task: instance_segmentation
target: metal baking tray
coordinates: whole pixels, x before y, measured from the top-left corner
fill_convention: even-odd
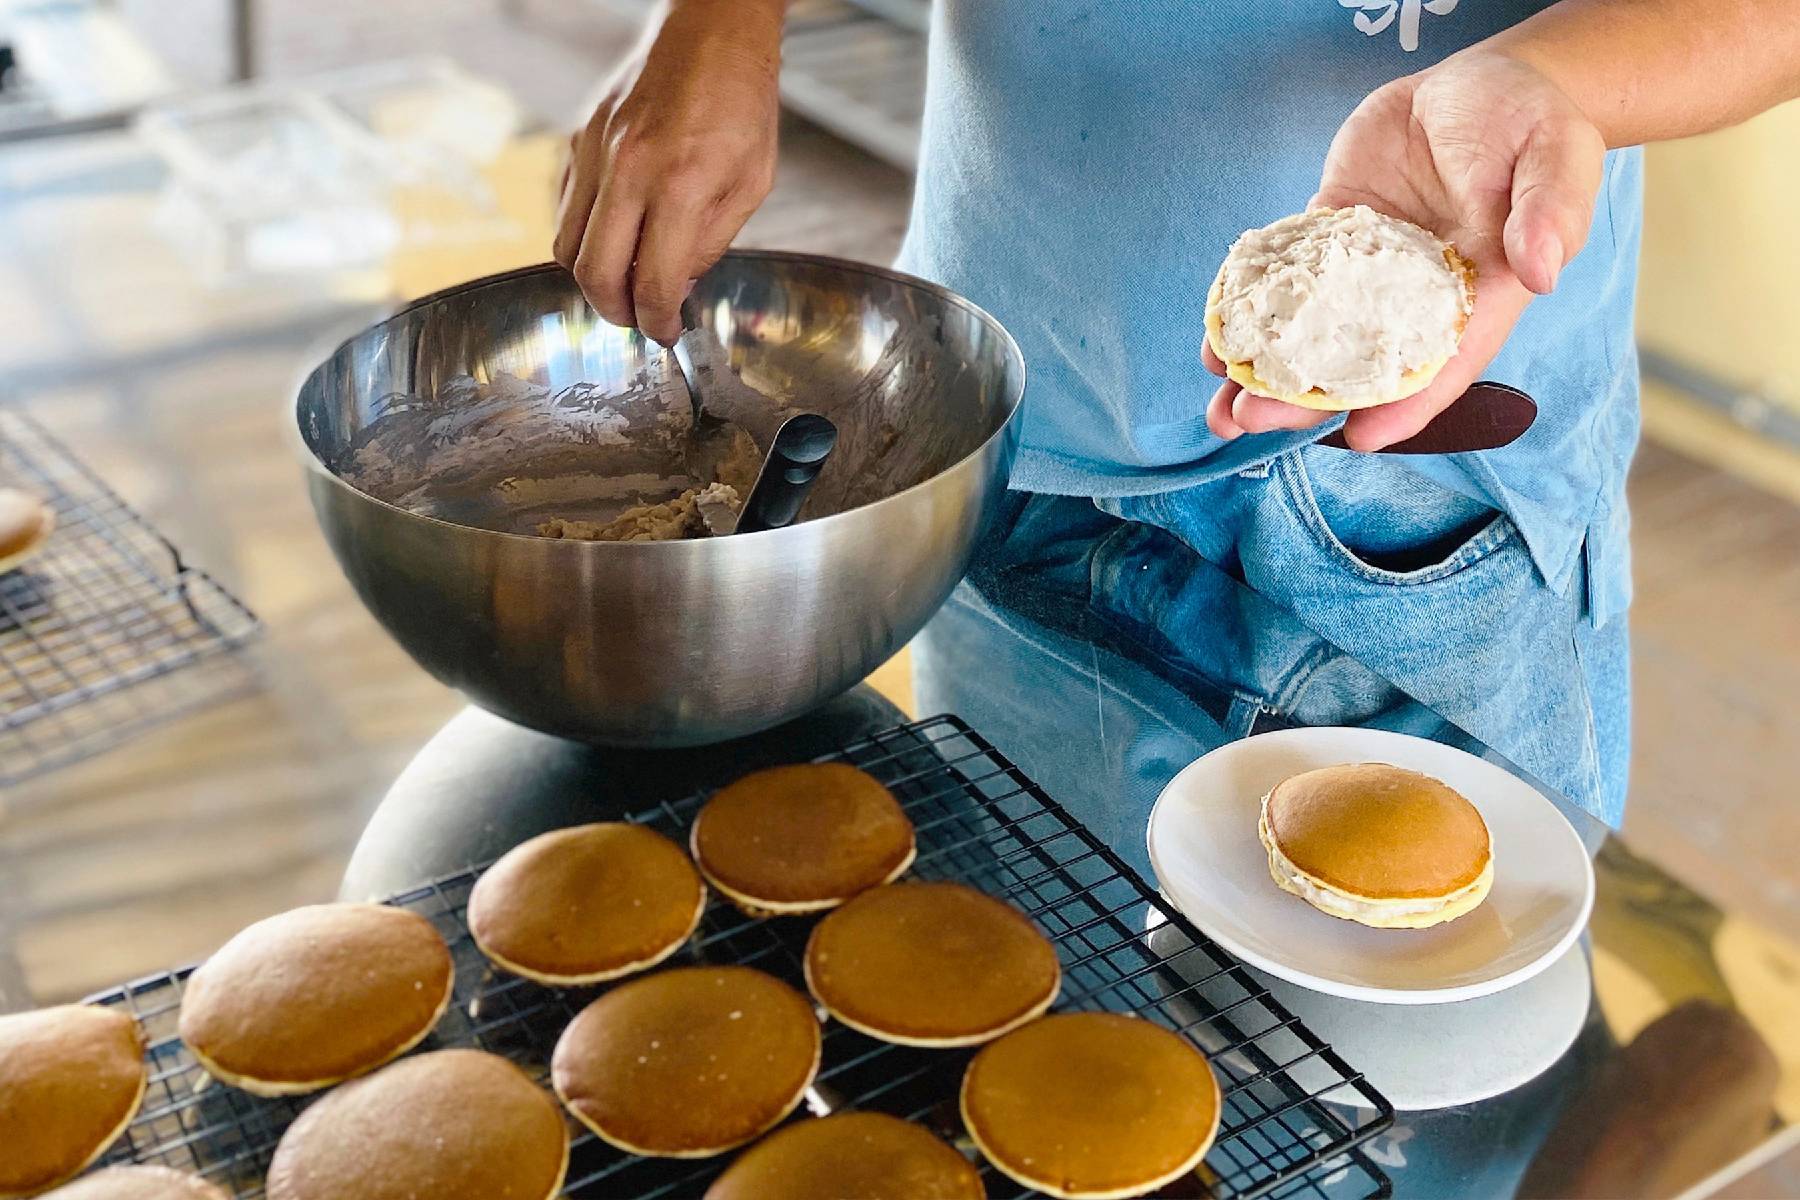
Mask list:
[[[1372,1197],[1388,1195],[1388,1181],[1357,1147],[1394,1119],[1390,1104],[1230,958],[1163,901],[1120,860],[979,736],[953,717],[939,717],[877,733],[826,757],[868,770],[895,791],[916,826],[919,851],[913,876],[962,880],[1022,908],[1055,943],[1065,974],[1056,1011],[1095,1009],[1134,1012],[1182,1033],[1209,1054],[1224,1091],[1221,1131],[1201,1170],[1158,1196]],[[103,1161],[153,1162],[198,1172],[240,1198],[260,1197],[268,1156],[305,1099],[261,1099],[210,1081],[175,1035],[185,970],[144,978],[91,1001],[130,1009],[145,1027],[153,1080],[141,1113]],[[543,1081],[557,1036],[597,989],[556,990],[492,971],[472,941],[463,915],[479,866],[398,895],[390,901],[432,918],[452,946],[458,970],[455,999],[425,1049],[474,1045],[504,1055]],[[825,1028],[821,1073],[797,1121],[827,1105],[879,1110],[920,1121],[971,1153],[954,1100],[971,1050],[927,1050],[882,1043],[833,1022]],[[565,1193],[572,1198],[698,1197],[732,1156],[697,1161],[637,1158],[614,1150],[578,1126]],[[715,899],[692,942],[670,962],[739,963],[766,970],[802,988],[802,953],[812,919],[754,920]],[[686,843],[687,830],[705,795],[645,810],[632,818]],[[984,1179],[991,1197],[1030,1195],[984,1163]]]

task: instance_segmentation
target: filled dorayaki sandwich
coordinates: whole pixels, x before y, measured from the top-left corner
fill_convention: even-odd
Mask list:
[[[1293,775],[1277,784],[1262,800],[1259,830],[1275,883],[1327,914],[1378,928],[1426,928],[1472,912],[1486,898],[1494,877],[1490,832],[1475,806],[1449,786],[1429,776],[1379,762],[1330,766]]]

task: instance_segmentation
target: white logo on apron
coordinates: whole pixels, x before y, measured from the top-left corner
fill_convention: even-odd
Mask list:
[[[1381,33],[1394,23],[1397,15],[1399,23],[1398,35],[1401,48],[1409,53],[1418,49],[1422,10],[1438,16],[1450,14],[1460,0],[1337,0],[1341,7],[1359,10],[1354,17],[1354,27],[1365,35],[1374,36]]]

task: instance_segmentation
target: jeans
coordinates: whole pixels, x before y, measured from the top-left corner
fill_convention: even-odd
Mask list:
[[[1491,749],[1588,812],[1615,826],[1623,815],[1628,749],[1627,623],[1621,614],[1596,631],[1583,612],[1581,579],[1562,596],[1545,586],[1510,519],[1376,456],[1309,445],[1249,471],[1180,491],[1102,500],[1010,492],[978,550],[971,573],[914,646],[920,712],[953,711],[964,716],[1146,875],[1143,833],[1149,808],[1172,773],[1203,752],[1271,724],[1367,725]]]

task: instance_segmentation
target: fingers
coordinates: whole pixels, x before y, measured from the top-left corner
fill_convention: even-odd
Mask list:
[[[631,177],[615,171],[611,174],[595,199],[572,271],[585,296],[603,318],[614,325],[627,326],[634,322],[634,305],[630,289],[633,260],[637,253],[640,231],[645,221],[645,202]]]
[[[1204,337],[1202,341],[1203,357],[1203,362],[1206,369],[1213,374],[1223,377],[1227,374],[1226,365],[1213,350],[1210,340]]]
[[[1442,373],[1432,386],[1410,397],[1391,403],[1351,412],[1343,429],[1345,444],[1352,450],[1372,453],[1405,440],[1418,433],[1465,391],[1471,379],[1461,382],[1445,379]]]
[[[1243,434],[1245,430],[1236,423],[1232,415],[1232,402],[1242,387],[1234,381],[1227,381],[1216,390],[1208,405],[1206,419],[1208,427],[1215,436],[1228,441]]]
[[[1232,402],[1232,419],[1241,430],[1254,433],[1311,428],[1331,418],[1332,412],[1307,408],[1241,390]]]
[[[1534,293],[1550,293],[1562,268],[1584,244],[1603,171],[1604,143],[1593,126],[1581,120],[1562,118],[1540,122],[1529,135],[1514,165],[1511,208],[1502,233],[1507,261],[1519,280]]]
[[[673,343],[681,334],[679,307],[687,291],[688,281],[698,275],[694,251],[704,237],[708,205],[691,195],[665,194],[646,212],[631,281],[631,305],[637,327],[648,337],[665,345]]]
[[[1344,429],[1345,443],[1352,449],[1371,452],[1413,437],[1480,378],[1511,332],[1532,294],[1507,272],[1505,264],[1496,262],[1490,271],[1485,263],[1477,281],[1474,308],[1455,355],[1445,364],[1429,387],[1404,400],[1350,413]]]
[[[603,165],[597,138],[579,132],[571,137],[570,158],[565,167],[556,221],[557,227],[552,246],[552,257],[567,269],[573,270],[598,193]]]

